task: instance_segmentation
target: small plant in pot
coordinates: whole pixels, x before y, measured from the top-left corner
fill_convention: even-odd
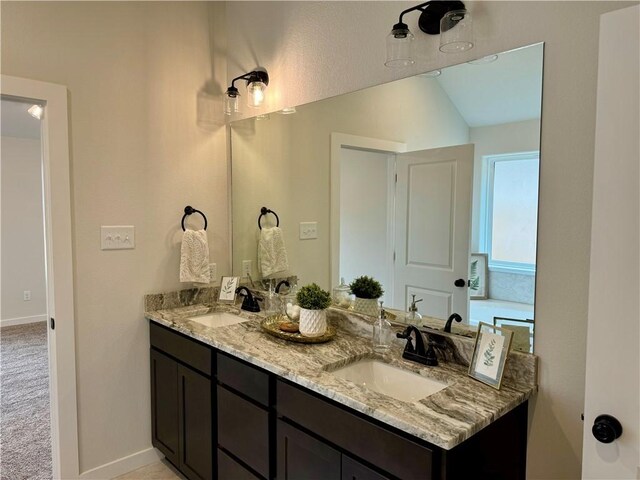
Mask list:
[[[296,297],[300,310],[299,330],[301,335],[308,337],[316,337],[324,335],[327,329],[326,310],[331,304],[331,297],[329,292],[324,290],[316,284],[312,283],[301,288],[298,292]]]
[[[355,295],[354,310],[360,313],[375,316],[378,314],[378,298],[382,296],[384,291],[380,282],[371,277],[365,275],[356,278],[349,286],[351,293]]]

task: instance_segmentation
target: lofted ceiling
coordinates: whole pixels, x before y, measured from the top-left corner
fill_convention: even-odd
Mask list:
[[[436,79],[470,127],[488,126],[540,118],[542,91],[542,56],[543,44],[535,45],[499,54],[494,62],[476,65],[467,63],[444,69]]]

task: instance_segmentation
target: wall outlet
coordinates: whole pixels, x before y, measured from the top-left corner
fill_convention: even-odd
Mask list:
[[[250,276],[252,269],[252,261],[250,260],[243,260],[242,265],[242,277],[246,277]]]
[[[210,274],[210,281],[215,281],[217,278],[217,264],[215,263],[211,263],[209,264]]]
[[[23,300],[26,301],[31,301],[31,291],[29,290],[25,290],[23,293]]]
[[[127,249],[131,249],[135,248],[135,233],[134,226],[101,226],[101,249],[104,250]]]
[[[318,239],[318,231],[317,222],[300,222],[299,227],[299,239],[303,240],[308,239]]]

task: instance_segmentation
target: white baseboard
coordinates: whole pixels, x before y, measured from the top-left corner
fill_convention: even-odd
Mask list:
[[[40,315],[25,317],[21,317],[8,319],[4,319],[0,320],[0,327],[3,327],[19,325],[41,322],[47,322],[47,314],[42,314],[44,315]]]
[[[81,473],[79,478],[91,480],[109,480],[121,475],[158,461],[164,457],[159,451],[154,448],[149,448],[106,464]]]

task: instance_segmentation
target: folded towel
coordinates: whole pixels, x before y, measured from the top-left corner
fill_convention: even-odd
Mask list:
[[[258,244],[258,263],[262,276],[265,277],[288,270],[289,266],[282,231],[279,227],[265,228],[260,229],[260,236]]]
[[[180,280],[182,282],[210,283],[209,259],[209,251],[206,230],[186,230],[183,235],[181,249]]]

